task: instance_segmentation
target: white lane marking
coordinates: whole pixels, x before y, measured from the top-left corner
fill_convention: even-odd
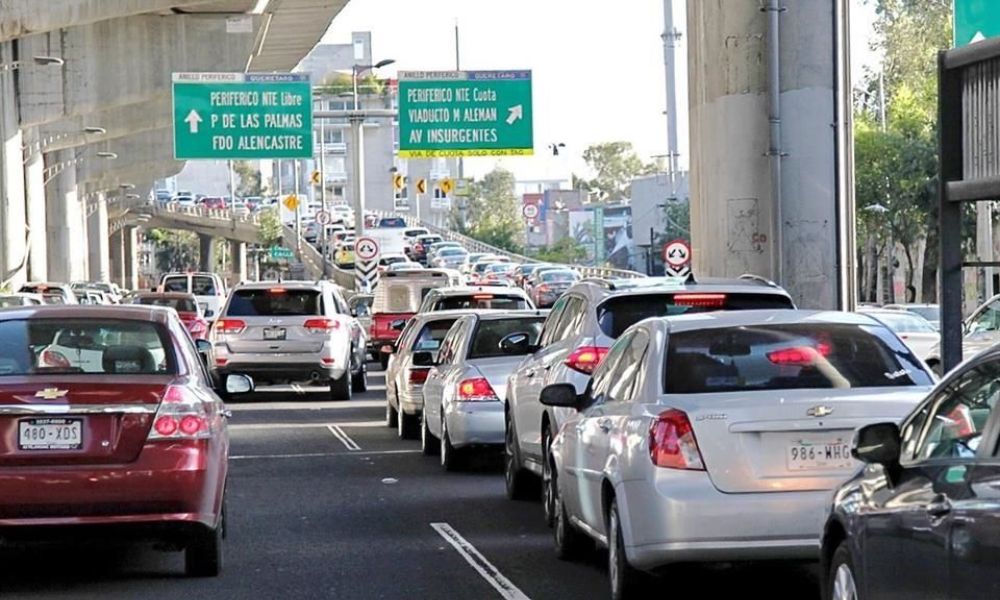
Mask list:
[[[338,425],[328,425],[327,427],[331,433],[341,441],[348,450],[353,452],[361,450],[360,446]]]
[[[304,395],[306,394],[306,390],[302,388],[302,386],[296,383],[292,383],[291,386],[293,392],[298,395]]]
[[[531,600],[508,579],[471,544],[466,540],[453,528],[447,523],[431,523],[430,526],[460,553],[470,565],[500,593],[501,597],[507,600]]]
[[[240,455],[230,456],[229,460],[284,459],[313,458],[331,457],[387,455],[417,454],[422,452],[419,450],[382,450],[380,451],[359,451],[347,453],[341,452],[296,453],[290,454],[274,454]]]
[[[386,401],[382,400],[366,400],[345,402],[341,401],[335,402],[265,402],[255,403],[251,401],[244,403],[229,403],[226,408],[236,413],[240,412],[267,411],[299,411],[342,410],[364,408],[380,408],[384,410]]]
[[[230,431],[249,430],[293,429],[327,428],[332,424],[326,423],[259,423],[257,424],[231,424],[227,426]],[[339,422],[335,424],[343,427],[372,428],[385,428],[385,420],[380,421],[348,422]]]

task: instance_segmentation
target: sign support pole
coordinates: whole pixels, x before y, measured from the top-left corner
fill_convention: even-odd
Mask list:
[[[356,110],[349,117],[352,139],[353,180],[352,184],[354,200],[355,234],[359,238],[364,235],[365,227],[365,197],[364,174],[364,141],[362,128],[364,119],[363,114]],[[367,292],[367,280],[360,275],[360,270],[355,268],[355,287],[358,291]]]
[[[321,203],[324,211],[329,213],[330,209],[327,198],[325,180],[325,120],[320,118],[320,158],[319,163],[321,194]],[[328,259],[329,251],[329,232],[327,226],[323,224],[321,233],[322,237],[323,259],[323,271],[324,277],[329,278],[329,273]]]
[[[301,243],[301,224],[302,220],[301,209],[302,202],[300,196],[300,161],[296,158],[293,163],[294,193],[297,201],[295,211],[296,255],[301,263],[301,256],[302,252]]]

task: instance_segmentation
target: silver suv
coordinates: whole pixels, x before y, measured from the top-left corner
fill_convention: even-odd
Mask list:
[[[216,371],[223,380],[229,372],[248,374],[261,381],[308,381],[314,384],[328,384],[333,400],[350,400],[353,391],[360,392],[367,390],[366,347],[365,334],[356,318],[352,316],[339,288],[328,281],[312,282],[268,282],[240,284],[233,290],[212,330]]]
[[[649,278],[630,280],[606,280],[588,279],[574,285],[556,301],[545,323],[537,345],[523,349],[530,353],[508,379],[505,424],[505,477],[507,494],[511,499],[526,498],[537,488],[530,479],[541,475],[543,482],[551,476],[548,457],[550,444],[559,427],[576,412],[566,408],[546,408],[539,401],[541,390],[549,384],[572,383],[580,395],[584,392],[592,374],[616,339],[630,326],[647,318],[723,310],[774,309],[793,309],[794,304],[787,292],[775,284],[752,275],[737,279],[707,279],[697,283],[670,278]],[[554,507],[549,496],[544,499],[546,519],[551,525]],[[522,345],[528,342],[522,337],[519,341]]]
[[[446,310],[480,309],[503,310],[530,310],[536,308],[524,291],[516,288],[492,286],[458,286],[432,289],[424,297],[417,313],[422,313]]]

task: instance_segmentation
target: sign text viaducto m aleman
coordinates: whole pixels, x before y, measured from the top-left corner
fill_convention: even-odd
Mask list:
[[[399,77],[399,97],[400,157],[418,158],[456,156],[533,155],[532,83],[531,70],[509,71],[466,71],[400,72]]]
[[[173,78],[173,107],[174,155],[176,159],[254,159],[309,158],[313,157],[311,85],[307,74],[223,73],[174,73]]]

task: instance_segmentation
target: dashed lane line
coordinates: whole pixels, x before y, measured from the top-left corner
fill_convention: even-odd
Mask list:
[[[360,446],[338,425],[328,425],[329,431],[339,440],[340,440],[349,451],[353,452],[361,450]]]
[[[447,523],[432,523],[429,525],[462,555],[465,560],[506,600],[531,600],[508,579],[471,544],[466,540],[453,528]]]

